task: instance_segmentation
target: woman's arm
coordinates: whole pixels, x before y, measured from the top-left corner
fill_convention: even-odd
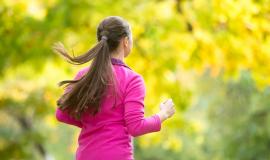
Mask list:
[[[77,120],[69,115],[65,112],[63,111],[59,108],[57,108],[55,114],[57,120],[64,123],[76,126],[82,128],[82,124],[81,121]],[[79,79],[82,75],[83,74],[82,70],[78,72],[74,79]],[[67,87],[64,92],[65,93],[69,92],[71,88],[72,87]]]
[[[139,75],[136,75],[128,84],[125,95],[124,104],[125,109],[124,116],[127,129],[130,134],[135,137],[145,134],[153,132],[156,132],[161,130],[161,120],[158,114],[145,118],[144,115],[144,105],[145,91],[145,87],[143,78]]]
[[[65,112],[63,111],[58,108],[57,108],[56,112],[55,116],[56,114],[56,119],[61,122],[72,125],[76,126],[80,128],[82,128],[82,124],[81,121],[75,119],[69,115]]]

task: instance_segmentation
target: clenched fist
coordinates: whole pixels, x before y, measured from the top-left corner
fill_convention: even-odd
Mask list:
[[[173,116],[175,112],[174,104],[172,100],[173,99],[169,99],[165,101],[160,104],[160,112],[158,114],[162,122],[167,119]]]

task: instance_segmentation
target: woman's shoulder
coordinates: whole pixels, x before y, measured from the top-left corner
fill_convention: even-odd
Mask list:
[[[87,71],[88,73],[89,67],[88,65],[87,67],[85,67],[81,68],[78,72],[78,74],[82,75],[86,73]]]
[[[79,72],[78,70],[75,77],[75,79],[79,79],[80,78],[88,71],[89,67],[84,67],[80,69],[79,68]]]
[[[131,70],[129,71],[129,75],[127,81],[127,82],[130,87],[131,83],[132,85],[136,85],[141,84],[139,85],[144,85],[144,79],[142,75],[140,73],[133,70]]]
[[[116,66],[115,69],[116,78],[121,82],[119,82],[123,88],[126,88],[130,86],[139,84],[143,84],[144,82],[143,76],[138,72],[134,70],[132,70],[126,67],[122,66]]]
[[[125,71],[127,75],[129,80],[139,79],[139,80],[143,79],[143,76],[138,72],[134,70],[128,68],[124,68]]]
[[[88,71],[89,70],[89,66],[87,66],[82,68],[78,71],[81,72],[83,73]]]

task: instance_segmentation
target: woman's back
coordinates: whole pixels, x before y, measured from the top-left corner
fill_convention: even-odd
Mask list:
[[[108,160],[106,159],[115,160],[129,160],[133,158],[132,136],[139,136],[147,133],[159,131],[161,128],[161,123],[158,114],[148,118],[144,118],[144,106],[145,88],[143,79],[140,75],[133,71],[124,63],[120,60],[112,58],[113,69],[116,76],[118,98],[115,99],[115,107],[113,107],[114,99],[111,89],[107,90],[105,96],[101,101],[100,112],[94,116],[87,113],[83,114],[81,121],[76,122],[77,126],[82,128],[78,140],[78,148],[76,154],[76,159],[79,160]],[[58,109],[56,116],[58,120],[65,120],[64,116],[68,116],[67,114]],[[84,75],[88,71],[88,67],[80,70],[75,79],[77,79]],[[65,121],[65,123],[71,123],[66,121]]]

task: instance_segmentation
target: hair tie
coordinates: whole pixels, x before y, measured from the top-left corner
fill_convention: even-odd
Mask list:
[[[105,40],[105,41],[109,38],[107,36],[103,35],[101,39]]]

